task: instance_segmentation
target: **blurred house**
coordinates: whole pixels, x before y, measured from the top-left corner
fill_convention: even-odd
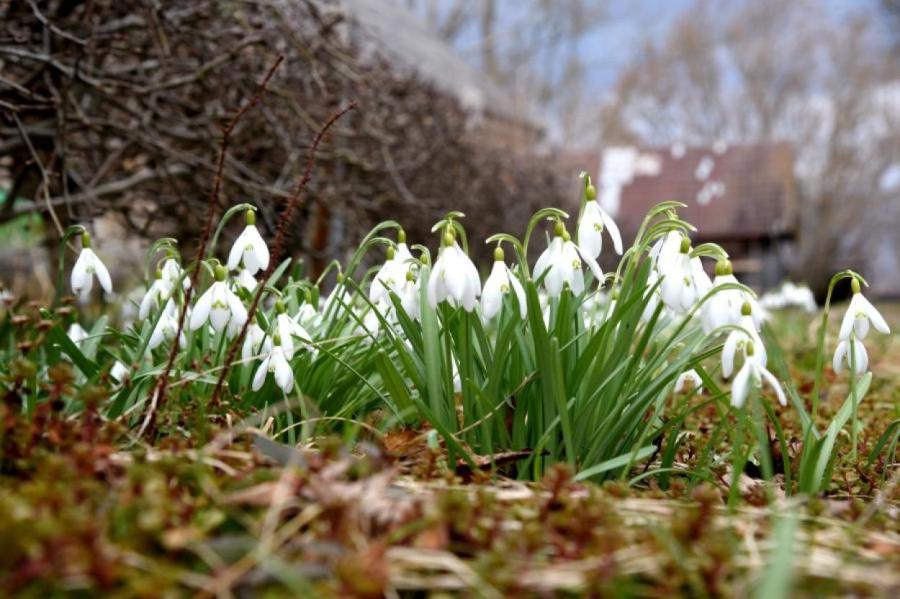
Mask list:
[[[340,0],[339,5],[346,16],[347,34],[364,56],[385,58],[399,70],[411,73],[457,100],[469,115],[469,135],[486,145],[519,152],[531,152],[544,136],[545,126],[534,105],[525,94],[509,89],[469,63],[449,44],[428,28],[398,0]]]
[[[601,205],[616,219],[627,243],[632,240],[649,209],[662,201],[675,200],[688,205],[678,213],[699,230],[692,236],[694,245],[711,241],[722,246],[730,255],[736,272],[746,284],[761,289],[774,287],[787,277],[791,248],[798,232],[798,194],[794,176],[794,160],[791,148],[784,143],[729,146],[720,142],[710,147],[688,147],[678,144],[666,148],[610,147],[601,151],[577,153],[564,158],[564,166],[573,172],[582,169],[592,174],[598,184]]]

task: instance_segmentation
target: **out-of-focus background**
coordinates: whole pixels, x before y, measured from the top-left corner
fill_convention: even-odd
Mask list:
[[[52,285],[60,230],[75,222],[87,224],[120,285],[136,281],[149,240],[168,234],[182,239],[188,256],[201,225],[214,171],[220,124],[249,97],[278,54],[286,56],[260,104],[238,124],[226,165],[222,206],[249,201],[260,207],[260,226],[271,232],[280,208],[301,173],[312,134],[335,110],[355,99],[360,107],[338,123],[319,156],[315,176],[291,233],[291,249],[315,272],[349,252],[372,225],[389,217],[403,222],[415,242],[432,243],[428,228],[445,210],[462,210],[474,241],[498,231],[520,233],[533,210],[547,204],[577,211],[579,170],[589,170],[601,188],[601,200],[630,240],[647,208],[663,200],[683,201],[685,218],[699,226],[697,241],[720,242],[732,255],[738,275],[761,290],[789,279],[805,282],[821,295],[833,271],[851,267],[869,277],[873,295],[900,297],[900,1],[891,0],[305,0],[159,2],[155,0],[0,0],[0,280],[22,293],[45,294]]]

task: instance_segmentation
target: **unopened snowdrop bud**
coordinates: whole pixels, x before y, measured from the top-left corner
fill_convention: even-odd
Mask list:
[[[246,227],[234,243],[228,257],[227,266],[228,270],[236,270],[241,263],[251,275],[255,275],[257,271],[268,267],[270,257],[268,248],[255,225],[256,219],[254,210],[249,210],[245,213]]]
[[[419,292],[419,288],[416,277],[410,269],[406,274],[405,281],[401,289],[400,298],[402,308],[411,319],[420,319]]]
[[[832,366],[835,373],[841,373],[845,367],[850,368],[856,367],[854,371],[856,375],[863,375],[868,369],[868,363],[869,361],[867,351],[864,345],[855,335],[851,334],[849,338],[840,341],[836,349],[833,359]]]
[[[477,299],[481,294],[481,282],[476,268],[470,259],[459,246],[453,233],[449,229],[442,235],[442,246],[428,280],[427,289],[428,302],[432,308],[436,308],[439,303],[445,301],[454,306],[461,306],[467,311],[472,311],[477,303]]]
[[[158,308],[163,302],[169,299],[172,291],[171,283],[163,277],[163,273],[162,269],[158,269],[156,273],[156,277],[146,293],[143,297],[139,306],[138,317],[142,320],[146,319],[149,315],[151,310]]]
[[[705,273],[699,257],[690,258],[691,247],[690,240],[683,235],[680,242],[678,255],[667,262],[660,273],[663,277],[660,287],[660,293],[663,301],[669,309],[678,314],[682,314],[690,310],[696,301],[701,298],[711,288],[711,283]]]
[[[372,280],[369,292],[369,298],[372,303],[378,303],[384,301],[389,301],[389,293],[399,294],[400,288],[404,280],[405,271],[407,267],[404,263],[411,256],[403,243],[405,252],[399,252],[393,247],[388,247],[386,251],[386,261],[378,271]]]
[[[226,269],[217,263],[214,269],[215,281],[199,299],[192,312],[189,325],[191,330],[197,330],[205,323],[209,321],[215,331],[220,332],[227,329],[228,336],[233,336],[246,321],[248,315],[246,309],[238,297],[228,286],[226,282]]]
[[[96,276],[103,290],[111,294],[113,290],[110,275],[105,265],[91,248],[91,236],[85,231],[82,235],[82,249],[73,267],[71,275],[71,285],[73,292],[83,301],[88,299],[93,283],[93,277]]]
[[[248,328],[242,347],[241,355],[244,362],[249,362],[256,354],[261,352],[266,353],[270,352],[272,348],[272,339],[267,336],[265,332],[254,319]]]
[[[482,315],[485,320],[490,320],[500,312],[503,304],[503,297],[512,290],[515,294],[519,305],[520,317],[524,319],[526,315],[526,300],[524,290],[518,279],[505,263],[503,249],[498,246],[494,251],[494,263],[490,274],[485,283],[481,301]]]

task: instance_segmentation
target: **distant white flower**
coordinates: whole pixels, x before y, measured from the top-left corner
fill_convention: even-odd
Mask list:
[[[622,241],[620,232],[615,222],[599,205],[595,199],[590,199],[585,205],[578,227],[578,245],[583,249],[585,253],[596,259],[600,255],[602,248],[602,232],[606,227],[613,242],[614,248],[617,254],[621,255],[623,251]]]
[[[692,369],[679,374],[674,387],[674,393],[681,393],[685,388],[687,383],[690,382],[694,388],[699,393],[702,389],[702,380],[696,370]]]
[[[71,275],[71,285],[73,292],[83,300],[87,299],[92,288],[94,274],[102,287],[108,294],[113,291],[110,275],[106,267],[90,246],[90,236],[85,232],[82,236],[82,249],[73,267]]]
[[[443,244],[429,277],[427,288],[427,298],[431,308],[436,308],[440,302],[446,301],[453,306],[461,306],[467,311],[473,310],[481,293],[481,282],[476,267],[459,246],[451,233],[445,233],[443,240]]]
[[[309,301],[302,304],[299,309],[296,319],[299,324],[305,328],[311,328],[317,326],[321,320],[321,316],[314,306]]]
[[[225,278],[225,270],[220,266],[215,267],[216,280],[199,299],[192,312],[189,325],[191,330],[197,330],[205,323],[209,321],[215,331],[220,332],[226,329],[228,324],[227,334],[231,336],[245,323],[248,316],[246,309],[236,294],[229,288]]]
[[[766,369],[765,365],[754,352],[755,345],[751,343],[748,348],[744,364],[737,374],[732,384],[731,403],[734,407],[740,408],[744,403],[749,392],[750,388],[760,388],[764,382],[769,384],[775,392],[781,405],[786,405],[787,401],[780,383],[774,375]]]
[[[162,279],[168,283],[171,288],[174,288],[180,278],[181,279],[183,288],[186,290],[190,287],[190,277],[185,275],[182,280],[182,269],[178,262],[173,258],[169,256],[163,263],[160,269],[162,274]]]
[[[67,335],[70,339],[76,346],[86,339],[88,335],[87,331],[78,323],[72,323],[67,330]]]
[[[252,383],[252,388],[255,392],[261,389],[269,372],[274,373],[276,384],[281,388],[283,392],[287,393],[293,389],[294,376],[284,348],[280,345],[276,344],[260,364],[254,376]]]
[[[226,266],[230,270],[235,270],[242,262],[244,267],[251,275],[255,275],[260,269],[267,269],[269,262],[269,251],[263,239],[255,225],[255,213],[250,209],[246,213],[246,228],[235,241],[231,249]]]
[[[0,282],[0,303],[6,304],[10,304],[14,302],[15,298],[13,294]]]
[[[504,261],[503,250],[498,247],[494,253],[495,260],[490,274],[485,282],[481,300],[482,314],[485,320],[490,320],[499,313],[503,303],[503,297],[512,290],[515,294],[519,305],[520,316],[524,319],[527,311],[526,299],[523,287],[516,276]]]
[[[130,372],[127,366],[120,361],[117,360],[114,364],[110,371],[110,376],[116,381],[120,383],[124,381],[128,377]]]
[[[152,332],[147,345],[148,349],[152,350],[159,346],[164,340],[173,341],[178,328],[178,315],[175,307],[171,299],[162,311]],[[183,332],[179,338],[179,343],[183,346],[185,343],[185,338]]]
[[[168,300],[172,291],[171,283],[164,279],[160,270],[148,290],[144,295],[139,306],[138,318],[142,320],[146,319],[149,315],[151,310],[159,307],[163,302]]]
[[[835,372],[838,373],[842,372],[845,364],[848,368],[852,368],[852,363],[855,359],[855,374],[860,375],[866,372],[868,368],[868,355],[864,345],[856,336],[851,334],[849,338],[840,341],[835,352],[832,365]],[[851,355],[851,348],[852,346],[853,355]]]
[[[767,354],[765,346],[757,332],[755,323],[752,317],[752,309],[746,301],[741,308],[741,316],[737,328],[731,331],[726,338],[722,352],[722,374],[724,378],[729,378],[734,370],[734,362],[738,351],[742,352],[746,362],[748,352],[754,352],[756,361],[765,366],[767,362]]]
[[[373,278],[369,292],[369,299],[374,303],[388,299],[390,291],[400,296],[400,290],[406,279],[406,275],[410,266],[410,262],[414,259],[405,242],[399,242],[396,248],[388,247],[386,261]]]
[[[890,329],[884,318],[859,290],[859,282],[853,278],[854,294],[842,321],[839,335],[839,339],[846,340],[850,338],[852,332],[860,340],[866,337],[871,324],[875,329],[884,334],[890,334]]]
[[[584,290],[584,277],[582,269],[582,260],[588,265],[598,283],[603,284],[603,273],[596,260],[571,241],[561,222],[556,224],[554,237],[547,248],[539,257],[535,265],[534,274],[535,280],[540,280],[543,276],[543,285],[550,297],[554,298],[558,297],[567,284],[574,295],[580,295]]]
[[[705,272],[699,257],[690,258],[690,242],[685,236],[681,242],[679,256],[669,259],[665,269],[660,272],[663,277],[660,287],[660,294],[663,301],[669,309],[678,314],[682,314],[686,312],[711,289],[712,284]]]
[[[248,362],[255,356],[260,353],[266,352],[267,353],[271,351],[272,347],[271,337],[267,336],[264,330],[254,321],[249,325],[242,347],[241,357],[244,362]]]

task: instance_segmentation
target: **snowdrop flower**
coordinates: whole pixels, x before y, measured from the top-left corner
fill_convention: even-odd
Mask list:
[[[848,340],[852,334],[860,340],[866,337],[871,324],[875,329],[884,334],[890,334],[890,329],[884,318],[868,300],[861,293],[859,281],[855,277],[851,283],[853,297],[845,314],[840,328],[839,339]]]
[[[658,273],[663,273],[672,262],[679,257],[683,237],[681,233],[673,230],[657,240],[654,244],[649,254],[653,265]]]
[[[755,360],[763,366],[767,365],[767,355],[765,347],[757,331],[752,316],[752,308],[749,302],[745,301],[741,308],[741,317],[736,329],[732,330],[726,338],[722,352],[722,374],[724,378],[729,378],[734,370],[734,360],[738,351],[742,351],[746,362],[748,353],[752,349],[755,353]]]
[[[550,297],[555,298],[559,297],[565,285],[569,286],[573,294],[580,295],[584,290],[584,278],[582,270],[582,260],[587,263],[598,283],[602,284],[603,274],[595,259],[572,242],[562,222],[556,222],[553,239],[547,248],[538,259],[535,265],[534,276],[537,281],[543,277],[543,285]]]
[[[784,392],[778,380],[771,372],[766,369],[764,361],[761,361],[755,351],[756,344],[750,341],[746,348],[746,358],[742,367],[736,375],[732,385],[731,404],[738,409],[743,405],[749,392],[750,388],[760,388],[764,382],[768,383],[776,393],[779,403],[784,406],[787,402]]]
[[[287,358],[292,359],[295,351],[294,338],[299,338],[303,346],[315,353],[314,349],[309,343],[311,336],[297,321],[284,312],[285,308],[283,301],[279,300],[275,302],[277,315],[275,324],[276,336],[280,337],[281,341],[280,343]]]
[[[481,283],[477,269],[465,252],[460,248],[453,233],[448,230],[444,235],[442,241],[443,245],[435,262],[427,284],[427,298],[431,308],[436,308],[440,302],[446,301],[455,307],[460,305],[467,311],[471,311],[475,308],[478,298],[481,294]]]
[[[178,328],[178,317],[173,303],[170,299],[160,315],[148,341],[147,348],[152,350],[159,346],[165,340],[171,341],[174,338]],[[185,345],[185,338],[182,331],[179,341],[181,345]]]
[[[280,343],[281,340],[276,333],[275,342],[268,354],[263,360],[259,366],[254,376],[252,383],[252,388],[255,392],[261,389],[267,377],[270,372],[274,373],[276,384],[281,388],[283,392],[287,393],[293,388],[294,376],[285,350]]]
[[[257,323],[254,319],[248,328],[242,347],[241,355],[244,362],[248,362],[259,353],[269,353],[272,349],[272,342],[271,337],[267,336],[265,332]]]
[[[686,384],[690,382],[698,393],[702,391],[702,380],[696,370],[691,369],[680,374],[676,380],[674,388],[674,393],[681,393],[686,388]]]
[[[77,346],[88,337],[88,333],[80,324],[76,323],[72,323],[67,330],[67,335],[73,343]]]
[[[665,269],[659,273],[664,276],[660,287],[661,298],[668,308],[679,315],[686,312],[711,289],[712,284],[703,269],[702,263],[699,257],[690,258],[690,240],[684,236],[680,242],[679,255],[673,258],[667,258],[667,263]]]
[[[716,276],[712,283],[712,287],[715,291],[705,303],[702,308],[701,320],[704,332],[708,334],[718,328],[729,325],[736,325],[741,319],[741,307],[745,301],[750,303],[752,316],[756,331],[761,328],[763,314],[755,299],[749,294],[742,290],[734,288],[718,289],[727,284],[737,284],[738,280],[734,277],[732,264],[729,260],[723,259],[716,263]]]
[[[421,314],[419,298],[420,294],[419,283],[412,271],[408,270],[406,275],[404,283],[400,290],[399,296],[402,307],[410,319],[416,320],[420,319]]]
[[[245,268],[240,270],[234,279],[236,285],[245,289],[252,294],[255,291],[258,283],[254,276]]]
[[[586,189],[586,195],[587,199],[578,226],[577,236],[578,244],[587,254],[596,259],[600,255],[602,248],[602,231],[607,229],[612,240],[616,253],[620,255],[623,253],[621,234],[615,222],[599,205],[596,199],[597,192],[595,187],[589,184]]]
[[[855,374],[858,375],[864,374],[868,368],[868,356],[864,344],[852,333],[849,338],[840,341],[835,352],[832,365],[836,374],[842,372],[845,364],[849,368],[853,368],[853,361],[855,361]]]
[[[246,309],[236,294],[227,286],[225,269],[217,264],[214,270],[216,280],[199,299],[192,312],[189,325],[191,330],[197,330],[208,321],[216,332],[222,332],[228,324],[227,334],[231,336],[245,323],[248,316]]]
[[[163,263],[160,269],[162,274],[162,279],[168,283],[171,289],[173,288],[181,277],[183,271],[177,260],[170,256]],[[190,286],[190,276],[185,276],[182,280],[183,289],[187,290]]]
[[[300,306],[296,319],[301,326],[305,328],[309,328],[317,326],[321,320],[321,316],[312,303],[311,297],[308,294],[307,301]]]
[[[130,372],[127,366],[120,361],[117,360],[114,364],[110,371],[110,376],[116,381],[120,383],[124,381],[128,377]]]
[[[151,310],[159,307],[162,302],[169,299],[172,289],[171,284],[164,278],[161,270],[158,270],[154,281],[141,300],[138,313],[138,318],[142,320],[146,319],[149,315]]]
[[[517,298],[521,318],[525,318],[527,309],[524,289],[516,276],[504,261],[504,250],[498,246],[494,251],[494,264],[490,274],[485,282],[481,300],[482,314],[485,320],[490,320],[499,313],[503,303],[503,297],[512,290]]]
[[[398,233],[398,240],[397,247],[388,247],[386,254],[386,261],[373,278],[369,292],[369,299],[374,303],[389,299],[390,291],[400,296],[400,291],[406,279],[406,274],[409,268],[409,262],[415,260],[407,246],[405,232],[401,229]]]
[[[96,276],[102,288],[108,293],[112,293],[112,282],[107,268],[91,248],[91,237],[86,231],[82,236],[82,250],[77,259],[71,274],[71,285],[73,292],[83,300],[88,299],[93,283],[93,276]]]
[[[226,266],[230,270],[236,270],[241,262],[250,275],[254,275],[261,269],[267,269],[269,262],[269,251],[263,239],[255,225],[256,219],[254,210],[248,210],[245,214],[246,226],[244,230],[235,241],[231,249]]]
[[[0,282],[0,303],[10,305],[14,302],[15,298],[13,294],[8,290],[2,282]]]

